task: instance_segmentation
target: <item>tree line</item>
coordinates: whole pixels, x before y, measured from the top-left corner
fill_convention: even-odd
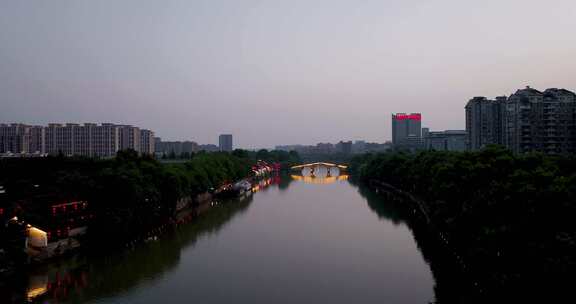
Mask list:
[[[477,152],[451,152],[429,151],[414,153],[395,152],[363,155],[352,160],[350,170],[363,181],[375,180],[386,183],[417,196],[424,202],[434,225],[444,232],[453,247],[482,279],[490,292],[497,294],[525,294],[529,291],[543,290],[566,291],[567,283],[564,278],[576,273],[576,175],[576,158],[572,156],[549,156],[541,154],[526,154],[516,155],[501,147],[493,146]]]
[[[49,215],[49,206],[59,202],[81,200],[89,202],[89,212],[94,218],[89,227],[89,236],[98,238],[126,240],[168,219],[175,213],[177,200],[214,190],[221,186],[250,176],[252,167],[258,159],[285,163],[298,162],[298,155],[293,153],[263,150],[255,152],[237,150],[232,153],[196,153],[186,162],[170,164],[163,164],[151,157],[138,155],[135,151],[121,151],[113,159],[96,159],[77,157],[52,157],[28,159],[0,159],[0,183],[4,188],[6,193],[0,194],[0,208],[4,209],[5,218],[16,215],[22,220],[41,226],[50,225],[53,220]]]

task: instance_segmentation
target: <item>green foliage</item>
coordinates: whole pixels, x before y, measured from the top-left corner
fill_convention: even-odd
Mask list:
[[[53,157],[33,159],[6,159],[0,161],[0,185],[4,186],[7,192],[1,202],[7,210],[23,210],[19,213],[24,219],[40,225],[44,222],[50,221],[49,206],[58,202],[79,199],[88,201],[90,210],[96,219],[91,226],[92,236],[106,237],[110,239],[129,237],[165,220],[174,213],[177,200],[217,188],[225,184],[248,176],[253,162],[247,158],[242,158],[224,153],[201,153],[184,163],[164,165],[149,157],[141,157],[134,151],[120,151],[115,159],[99,160],[80,158]]]
[[[575,157],[560,157],[537,154],[514,155],[501,147],[494,146],[477,152],[443,152],[429,151],[412,154],[398,152],[379,154],[369,154],[357,157],[351,163],[351,172],[364,180],[379,180],[414,194],[424,200],[433,223],[445,232],[455,249],[490,277],[495,285],[509,287],[517,282],[536,282],[542,278],[576,271],[576,259],[571,253],[576,252],[576,161]]]
[[[232,154],[238,157],[247,158],[253,161],[261,160],[270,163],[281,163],[282,168],[286,169],[292,166],[303,163],[300,156],[297,152],[293,151],[287,152],[288,151],[274,150],[270,151],[265,149],[262,149],[255,152],[245,150],[237,149],[232,152]]]

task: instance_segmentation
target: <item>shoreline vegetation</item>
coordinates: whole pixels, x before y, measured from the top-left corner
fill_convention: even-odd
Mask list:
[[[493,146],[478,152],[447,152],[427,151],[416,153],[394,152],[362,155],[351,160],[350,172],[361,182],[380,192],[404,197],[403,202],[418,212],[422,222],[428,222],[428,228],[437,232],[439,240],[443,240],[458,259],[462,260],[473,281],[477,281],[485,299],[534,299],[538,297],[551,299],[569,294],[571,289],[570,275],[576,273],[576,220],[576,159],[572,156],[548,156],[541,154],[530,154],[516,155],[501,147]]]
[[[253,167],[260,161],[281,164],[281,170],[300,161],[297,153],[261,150],[256,152],[236,150],[231,153],[198,153],[193,155],[184,163],[164,164],[150,157],[140,156],[135,151],[121,151],[113,159],[102,159],[55,157],[28,159],[0,159],[0,185],[4,191],[0,196],[0,270],[13,269],[29,263],[36,246],[48,247],[55,257],[65,250],[80,247],[93,251],[103,251],[126,245],[176,221],[178,211],[212,201],[212,195],[231,195],[230,186],[237,181],[254,178]],[[36,241],[30,233],[37,228],[44,232]]]
[[[414,229],[415,237],[425,244],[423,248],[437,277],[437,287],[445,299],[464,298],[473,303],[486,300],[546,297],[553,298],[569,293],[571,281],[566,279],[576,272],[576,180],[576,158],[538,154],[516,155],[501,147],[493,146],[477,152],[449,152],[427,151],[408,153],[397,151],[357,156],[350,161],[349,172],[360,183],[389,198],[391,204],[407,217]],[[0,198],[0,269],[13,269],[29,263],[24,247],[35,248],[26,237],[26,227],[9,224],[12,217],[48,231],[48,242],[60,245],[57,241],[77,239],[84,249],[95,252],[121,247],[178,222],[179,211],[212,201],[212,195],[218,193],[229,195],[230,184],[253,176],[254,167],[259,160],[281,164],[282,171],[302,160],[296,152],[260,150],[256,152],[236,150],[231,153],[197,153],[184,162],[162,163],[152,158],[139,156],[133,151],[122,151],[113,159],[98,159],[57,157],[0,160],[0,182],[3,192]],[[454,259],[456,265],[465,265],[456,275],[479,286],[467,288],[446,274],[447,259]],[[433,239],[450,250],[436,250]],[[83,235],[74,236],[79,226],[85,227]],[[459,285],[460,292],[448,290]],[[438,236],[430,239],[431,232]]]

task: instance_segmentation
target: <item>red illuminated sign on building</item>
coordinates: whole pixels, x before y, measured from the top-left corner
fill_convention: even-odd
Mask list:
[[[394,114],[394,119],[399,120],[421,120],[421,114],[396,114],[395,116]]]

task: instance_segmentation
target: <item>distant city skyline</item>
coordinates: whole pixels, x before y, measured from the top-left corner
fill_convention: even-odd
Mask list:
[[[451,0],[363,1],[304,0],[276,1],[173,0],[75,1],[0,1],[0,122],[45,125],[52,122],[107,122],[146,126],[164,140],[191,140],[201,143],[217,144],[219,134],[234,133],[234,147],[253,149],[280,145],[359,140],[382,143],[391,139],[391,112],[417,112],[423,115],[422,125],[434,130],[465,129],[465,104],[474,96],[510,96],[516,89],[528,86],[541,90],[552,88],[576,89],[576,40],[572,38],[576,22],[576,3],[572,0],[537,1],[533,0],[491,0],[472,2]]]

